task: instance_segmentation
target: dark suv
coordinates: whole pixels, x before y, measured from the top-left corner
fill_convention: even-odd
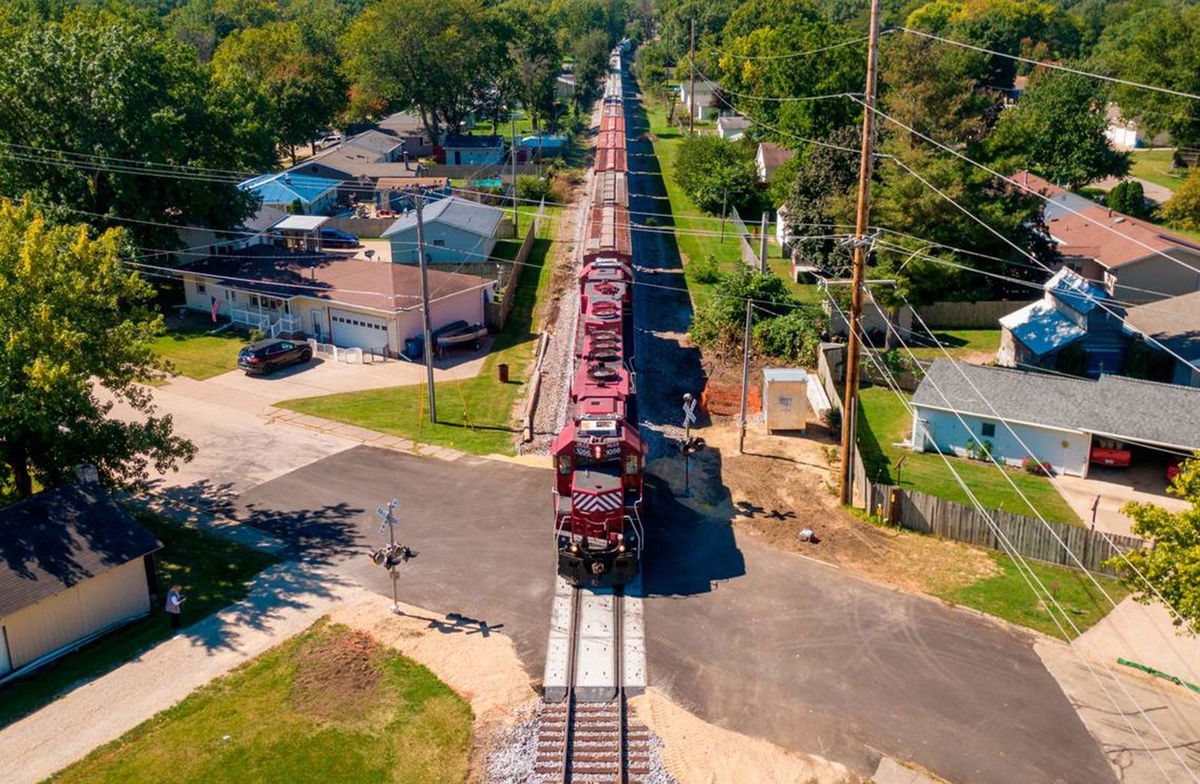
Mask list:
[[[312,351],[307,343],[277,338],[275,339],[264,339],[242,349],[238,356],[238,367],[248,374],[266,374],[277,368],[298,363],[305,363],[312,359]]]

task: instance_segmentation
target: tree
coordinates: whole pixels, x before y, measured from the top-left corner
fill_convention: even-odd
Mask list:
[[[793,243],[799,261],[806,266],[812,266],[834,276],[850,261],[850,254],[833,236],[850,230],[833,226],[846,210],[835,207],[835,202],[846,199],[855,189],[858,177],[859,155],[854,151],[860,142],[860,132],[847,126],[826,138],[828,145],[814,145],[804,152],[794,174],[787,202],[787,234],[797,238]]]
[[[173,434],[171,416],[155,416],[150,393],[136,382],[161,376],[165,366],[152,350],[151,339],[161,328],[161,317],[152,313],[152,287],[120,262],[126,239],[120,228],[96,236],[84,225],[52,227],[32,205],[18,206],[6,199],[0,201],[0,360],[0,467],[18,498],[32,494],[35,485],[54,486],[69,480],[73,468],[83,461],[95,465],[106,483],[122,484],[145,478],[149,464],[162,472],[192,458],[194,446]],[[127,422],[110,416],[115,402],[127,405],[143,416],[139,422]]]
[[[1171,512],[1152,503],[1128,502],[1121,511],[1133,520],[1132,533],[1154,543],[1147,547],[1125,553],[1125,557],[1113,558],[1106,563],[1119,571],[1123,582],[1135,592],[1135,600],[1146,605],[1156,601],[1159,594],[1178,615],[1173,622],[1193,634],[1200,633],[1200,452],[1194,457],[1184,461],[1167,492],[1188,502],[1189,508],[1176,512]],[[1154,588],[1147,591],[1146,581]]]
[[[169,11],[164,21],[166,27],[176,39],[193,47],[201,62],[209,62],[222,41],[235,30],[262,26],[280,19],[279,6],[272,0],[190,0]]]
[[[1161,216],[1174,226],[1185,230],[1200,231],[1200,176],[1193,168],[1161,210]]]
[[[757,181],[753,145],[745,141],[735,142],[722,139],[714,134],[689,136],[681,142],[676,154],[674,178],[700,209],[711,214],[719,214],[729,206],[745,205],[754,193]]]
[[[997,113],[996,94],[987,83],[989,76],[987,60],[983,54],[915,36],[892,36],[882,51],[881,99],[885,112],[899,121],[946,144],[953,145],[976,141],[984,136],[994,124]],[[896,135],[902,132],[883,120],[881,132]],[[949,4],[944,0],[926,7],[941,8]]]
[[[495,89],[496,76],[503,71],[503,48],[494,31],[490,16],[479,0],[443,0],[413,6],[400,3],[377,3],[366,8],[355,20],[341,43],[344,62],[359,104],[386,106],[393,110],[412,110],[419,114],[429,135],[436,139],[443,128],[456,129],[487,91]]]
[[[221,42],[213,57],[214,77],[228,95],[238,95],[253,103],[256,116],[264,122],[276,145],[287,148],[294,159],[296,144],[312,141],[345,106],[347,86],[340,72],[338,60],[328,52],[307,51],[300,26],[290,22],[275,22],[262,27],[234,31]]]
[[[1126,174],[1129,167],[1128,155],[1113,150],[1106,136],[1105,101],[1096,81],[1086,76],[1062,71],[1040,70],[1034,72],[1027,90],[1017,105],[1003,113],[989,142],[993,156],[1005,159],[1010,168],[1030,168],[1051,180],[1076,188],[1101,177]]]
[[[1200,5],[1165,3],[1145,3],[1122,21],[1105,29],[1094,57],[1094,68],[1124,79],[1192,94],[1200,93]],[[1181,97],[1118,84],[1113,90],[1113,97],[1124,117],[1136,120],[1150,136],[1167,131],[1179,146],[1200,146],[1200,103],[1188,97]]]
[[[581,109],[597,96],[601,84],[607,73],[608,66],[609,50],[603,31],[595,30],[574,41],[571,48],[571,52],[574,63],[574,75],[575,81],[573,95],[576,114],[580,113]]]
[[[531,115],[535,131],[541,118],[551,123],[554,118],[556,81],[561,68],[562,54],[544,10],[532,0],[516,0],[500,6],[498,10],[504,25],[509,68],[503,91],[518,100]]]
[[[745,265],[739,265],[737,269],[721,278],[715,287],[713,293],[695,313],[690,334],[697,344],[720,351],[741,345],[747,298],[753,300],[756,306],[752,318],[754,324],[787,313],[795,304],[781,278],[771,274],[758,274]]]
[[[151,224],[203,224],[218,229],[231,228],[252,211],[250,201],[235,187],[236,178],[225,172],[261,169],[276,161],[271,139],[257,135],[245,114],[215,91],[193,52],[132,14],[82,9],[69,13],[63,20],[32,23],[10,32],[0,55],[0,142],[24,153],[0,156],[0,193],[31,192],[37,201],[148,223],[132,223],[130,230],[138,245],[161,249],[178,247],[176,230]],[[106,218],[90,218],[97,227],[111,225]],[[195,173],[219,169],[222,174]]]
[[[1145,217],[1146,211],[1144,189],[1140,181],[1134,180],[1125,180],[1120,182],[1106,195],[1105,203],[1109,208],[1134,217]]]

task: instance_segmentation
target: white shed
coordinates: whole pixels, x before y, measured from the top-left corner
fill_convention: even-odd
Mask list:
[[[771,432],[783,430],[805,432],[809,410],[809,403],[807,390],[809,377],[807,371],[801,368],[768,368],[763,370],[763,404],[767,430]]]
[[[162,546],[155,536],[120,507],[95,482],[83,482],[40,493],[0,509],[0,681],[16,673],[32,670],[118,626],[146,615],[151,609],[151,594],[155,592],[153,554]]]

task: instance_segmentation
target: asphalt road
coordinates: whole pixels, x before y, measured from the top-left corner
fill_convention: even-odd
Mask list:
[[[859,580],[826,566],[738,539],[727,522],[695,517],[664,495],[654,498],[655,530],[646,572],[649,681],[704,718],[730,728],[839,761],[868,775],[881,753],[915,761],[955,782],[1106,782],[1114,779],[1098,748],[1024,637],[973,615]],[[386,596],[391,590],[385,572],[365,558],[369,548],[383,541],[373,509],[394,495],[401,499],[399,539],[420,552],[406,567],[398,589],[403,600],[429,609],[449,630],[465,616],[511,636],[532,678],[541,678],[554,571],[548,528],[549,472],[470,457],[451,463],[360,446],[320,460],[243,493],[235,503],[238,513],[318,556],[329,555],[345,573]]]

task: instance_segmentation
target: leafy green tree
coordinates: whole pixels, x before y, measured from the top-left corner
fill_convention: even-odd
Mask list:
[[[411,110],[419,114],[430,136],[436,138],[442,129],[454,129],[467,117],[486,92],[495,88],[497,74],[503,70],[503,47],[496,35],[491,16],[479,0],[441,0],[426,4],[377,3],[368,7],[356,18],[342,41],[345,70],[351,81],[358,105],[385,107],[392,110]]]
[[[995,92],[989,84],[988,62],[985,55],[916,36],[901,36],[890,37],[882,52],[881,99],[885,112],[899,121],[946,144],[961,144],[981,139],[995,122]],[[881,133],[899,135],[901,130],[882,120]],[[925,7],[941,8],[952,4],[942,1]]]
[[[698,50],[709,37],[717,37],[736,8],[740,5],[739,0],[675,0],[671,2],[657,4],[659,12],[659,34],[670,56],[670,62],[677,62],[686,56],[689,49],[690,21],[695,20],[696,45]]]
[[[1017,105],[1003,113],[989,142],[993,155],[1005,159],[1010,167],[1032,169],[1054,182],[1066,183],[1073,189],[1105,176],[1126,174],[1129,167],[1128,155],[1114,150],[1105,135],[1106,124],[1104,96],[1094,79],[1073,73],[1047,70],[1035,72],[1025,93]]]
[[[850,254],[834,235],[848,233],[850,229],[831,225],[844,222],[847,206],[842,204],[856,188],[859,169],[859,155],[854,151],[860,143],[860,132],[848,126],[825,138],[830,146],[812,145],[799,159],[792,181],[787,203],[787,234],[798,238],[792,243],[798,260],[802,265],[815,267],[830,275],[838,276],[840,270],[850,263]]]
[[[262,26],[281,19],[279,5],[271,0],[190,0],[169,11],[163,23],[175,38],[193,47],[202,62],[210,61],[220,43],[235,30]]]
[[[1105,29],[1094,57],[1096,67],[1124,79],[1193,94],[1200,93],[1200,7],[1192,3],[1142,3],[1124,20]],[[1123,85],[1115,85],[1112,94],[1113,100],[1119,105],[1123,116],[1135,120],[1151,135],[1167,131],[1180,146],[1200,146],[1200,101]]]
[[[1107,563],[1120,572],[1124,583],[1135,592],[1135,600],[1146,605],[1156,601],[1158,593],[1178,615],[1173,622],[1193,634],[1200,633],[1200,454],[1183,462],[1167,493],[1188,501],[1189,507],[1177,512],[1171,512],[1152,503],[1128,502],[1121,511],[1133,520],[1132,532],[1154,544],[1126,554],[1124,558],[1113,558]],[[1153,586],[1153,591],[1148,590],[1143,578]]]
[[[754,326],[753,333],[754,345],[762,354],[789,362],[811,367],[815,366],[823,334],[827,327],[827,319],[820,307],[809,305],[795,307],[782,316],[766,319]]]
[[[1145,217],[1146,211],[1144,188],[1138,180],[1124,180],[1119,183],[1106,195],[1105,202],[1106,206],[1119,212],[1136,217]]]
[[[156,416],[149,392],[136,382],[161,375],[165,367],[152,351],[151,338],[161,330],[161,317],[152,313],[152,287],[120,262],[125,240],[122,230],[112,229],[97,237],[84,225],[51,227],[37,209],[0,199],[0,362],[0,468],[6,476],[0,478],[20,497],[29,496],[37,485],[54,486],[69,480],[73,468],[81,462],[93,463],[108,483],[124,483],[145,478],[148,465],[164,471],[192,458],[194,446],[173,434],[171,416]],[[113,401],[125,404],[142,416],[131,423],[111,416]]]
[[[715,135],[705,134],[685,138],[677,150],[674,171],[675,180],[700,209],[711,214],[719,214],[728,206],[745,206],[751,199],[756,189],[757,175],[754,163],[754,147],[748,142],[735,142],[722,139]]]
[[[1185,230],[1200,231],[1200,175],[1193,168],[1176,191],[1161,209],[1161,216],[1174,226]]]
[[[576,115],[597,96],[608,69],[609,48],[604,33],[598,30],[594,30],[575,40],[570,49],[574,65],[574,75],[575,81],[573,99]]]
[[[544,8],[534,0],[515,0],[499,7],[498,11],[504,26],[509,68],[504,91],[517,99],[531,115],[536,130],[540,120],[554,122],[555,88],[562,61],[562,53]]]
[[[746,298],[752,299],[756,305],[752,318],[754,324],[787,313],[795,304],[782,280],[774,275],[757,273],[742,264],[734,271],[721,277],[712,294],[695,313],[691,330],[692,339],[699,345],[722,351],[741,345],[745,316]]]
[[[272,166],[276,153],[269,137],[258,135],[237,106],[223,99],[189,48],[172,40],[135,14],[79,9],[60,20],[32,23],[10,31],[0,53],[0,140],[6,155],[0,155],[0,193],[31,192],[38,201],[68,206],[89,212],[148,222],[131,224],[130,231],[140,245],[158,249],[173,249],[178,243],[176,230],[150,224],[204,224],[219,229],[235,226],[252,208],[229,174],[193,176],[184,167],[237,172]],[[104,218],[92,218],[95,226],[109,225]]]
[[[253,106],[255,115],[266,125],[264,132],[272,134],[276,145],[287,149],[295,158],[295,146],[315,138],[343,108],[346,102],[347,85],[339,70],[338,60],[329,53],[307,50],[301,26],[290,22],[273,22],[263,27],[235,30],[221,42],[213,57],[214,77],[228,95],[239,95]]]

